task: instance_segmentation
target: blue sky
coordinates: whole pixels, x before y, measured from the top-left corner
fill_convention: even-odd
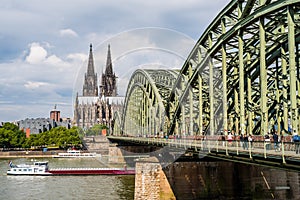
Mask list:
[[[220,11],[228,4],[230,0],[216,0],[212,1],[202,0],[143,1],[137,0],[112,1],[96,0],[47,0],[43,1],[35,0],[18,1],[14,0],[2,0],[0,7],[0,71],[0,121],[13,121],[28,118],[47,117],[56,103],[62,117],[73,117],[73,97],[76,92],[81,93],[82,81],[86,68],[89,49],[89,44],[93,43],[96,70],[99,78],[105,64],[107,45],[111,44],[114,69],[119,81],[119,95],[125,94],[126,83],[134,69],[147,67],[180,68],[185,58],[202,33]]]

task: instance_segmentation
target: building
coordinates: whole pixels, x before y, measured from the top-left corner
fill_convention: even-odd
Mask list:
[[[115,75],[114,71],[113,73],[113,68],[111,58],[110,45],[108,45],[108,49],[107,58],[106,64],[105,73],[102,74],[102,83],[100,86],[100,96],[111,97],[116,97],[117,95],[117,81],[116,83],[117,78]]]
[[[72,128],[71,127],[71,119],[69,118],[60,118],[60,111],[56,109],[56,105],[55,104],[54,110],[50,111],[50,117],[48,118],[30,118],[32,119],[27,118],[23,120],[17,121],[16,125],[17,124],[20,130],[24,130],[22,131],[26,132],[26,136],[29,137],[30,134],[36,134],[44,132],[49,130],[55,127],[65,127],[68,129]]]
[[[95,73],[94,66],[94,62],[92,48],[92,44],[90,44],[90,48],[89,55],[88,64],[87,73],[85,73],[83,88],[83,95],[84,97],[88,96],[89,98],[90,96],[93,97],[98,96],[98,89],[97,74]]]
[[[50,119],[54,121],[60,121],[60,111],[56,110],[56,106],[55,104],[54,110],[50,111]]]
[[[96,124],[104,124],[110,126],[113,119],[113,113],[118,110],[118,111],[122,110],[124,101],[124,97],[117,96],[117,77],[114,72],[111,58],[111,54],[110,45],[108,45],[106,64],[104,72],[101,76],[101,85],[99,85],[99,94],[97,87],[98,86],[97,79],[97,73],[95,73],[93,53],[92,49],[92,45],[90,45],[89,57],[88,62],[87,71],[84,76],[82,96],[77,93],[74,106],[74,122],[76,126],[86,129],[90,128]]]

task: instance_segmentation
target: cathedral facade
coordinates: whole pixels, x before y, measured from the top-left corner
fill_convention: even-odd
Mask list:
[[[92,45],[90,47],[88,62],[87,71],[84,76],[82,95],[78,95],[77,92],[74,108],[74,124],[79,127],[86,129],[90,128],[96,124],[104,124],[110,127],[113,120],[113,113],[116,111],[121,111],[123,107],[124,97],[117,97],[117,78],[113,70],[112,62],[111,57],[110,45],[108,45],[108,49],[105,70],[101,77],[101,85],[98,85],[97,73],[95,73],[94,60],[93,56]]]

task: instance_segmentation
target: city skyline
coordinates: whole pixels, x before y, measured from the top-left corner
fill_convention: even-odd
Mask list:
[[[202,0],[177,1],[167,2],[153,1],[149,2],[127,1],[121,5],[117,2],[97,1],[68,1],[63,4],[59,1],[48,1],[38,2],[34,1],[18,2],[8,0],[1,3],[0,10],[2,28],[0,32],[0,42],[2,47],[0,51],[0,66],[1,70],[0,79],[0,121],[13,121],[28,118],[47,117],[52,108],[56,104],[63,117],[73,117],[73,106],[72,99],[76,90],[76,85],[82,85],[82,80],[87,64],[89,46],[91,42],[95,48],[95,59],[96,71],[100,76],[105,62],[107,43],[111,43],[113,38],[115,43],[111,45],[112,57],[116,59],[113,64],[117,75],[122,75],[126,68],[121,57],[128,52],[138,48],[142,41],[153,48],[157,47],[165,35],[159,38],[152,37],[156,33],[163,32],[167,34],[171,32],[176,33],[189,40],[184,53],[178,52],[183,58],[193,46],[193,42],[197,41],[203,32],[215,17],[225,6],[229,1],[220,0],[209,2]],[[173,43],[173,47],[167,48],[167,43],[162,49],[174,49],[178,47]],[[146,34],[156,29],[151,38]],[[127,34],[126,40],[122,40],[123,33]],[[138,40],[139,44],[133,44],[132,40]],[[124,49],[125,46],[130,46],[134,49]],[[141,35],[140,29],[146,30]],[[120,77],[119,82],[126,78]],[[180,63],[173,66],[180,67]],[[123,66],[122,70],[117,68]],[[124,89],[120,88],[122,94]],[[135,65],[142,65],[142,62]],[[140,34],[138,38],[136,34]]]

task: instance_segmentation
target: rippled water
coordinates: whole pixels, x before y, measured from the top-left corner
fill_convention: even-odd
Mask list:
[[[6,172],[8,168],[8,159],[0,159],[0,173],[1,171],[0,180],[0,199],[10,200],[27,199],[33,200],[38,199],[62,199],[67,200],[71,199],[90,200],[94,199],[117,200],[119,199],[130,200],[134,199],[134,176],[130,175],[122,176],[101,175],[97,176],[7,176]],[[91,159],[53,159],[38,159],[41,160],[48,160],[50,168],[67,167],[105,167],[99,160]],[[14,164],[30,163],[30,159],[23,159],[13,159]]]

